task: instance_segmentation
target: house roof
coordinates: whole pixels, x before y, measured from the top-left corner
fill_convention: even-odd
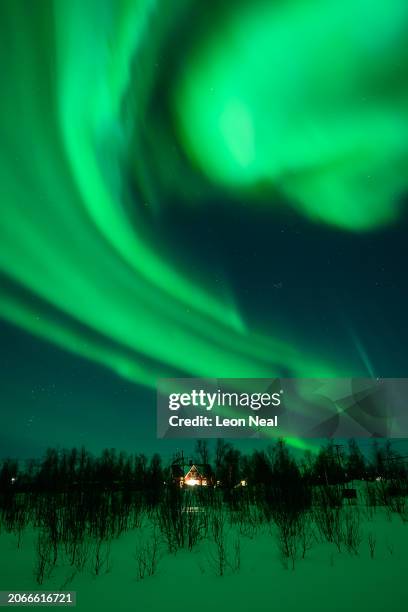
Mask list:
[[[195,471],[200,478],[203,478],[203,476],[196,466],[196,465],[193,464],[189,469],[187,473],[185,474],[184,478],[187,478],[193,470],[194,471]]]

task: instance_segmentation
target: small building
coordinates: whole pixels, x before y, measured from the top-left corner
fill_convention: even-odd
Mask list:
[[[189,463],[184,461],[184,454],[181,452],[176,455],[171,465],[171,479],[173,483],[181,487],[188,486],[214,486],[215,482],[213,473],[210,464],[195,464],[190,459]]]
[[[203,473],[199,471],[197,467],[193,464],[187,472],[184,477],[181,486],[185,485],[192,486],[208,486],[208,479]]]

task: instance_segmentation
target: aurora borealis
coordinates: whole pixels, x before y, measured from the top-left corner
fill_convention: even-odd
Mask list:
[[[301,212],[312,219],[355,231],[370,229],[396,219],[399,211],[398,197],[407,186],[404,170],[407,166],[407,84],[408,52],[406,43],[408,10],[405,2],[323,1],[265,2],[245,3],[202,43],[189,60],[176,93],[178,115],[186,141],[193,156],[210,177],[228,186],[254,188],[260,183],[269,184],[286,196]]]
[[[402,0],[307,1],[303,0],[207,2],[152,0],[46,0],[39,2],[6,0],[0,6],[1,112],[0,315],[9,334],[25,334],[27,344],[39,340],[57,346],[66,358],[121,379],[143,395],[162,376],[268,377],[273,376],[332,376],[370,374],[373,360],[390,368],[389,376],[403,372],[403,357],[394,345],[392,360],[379,357],[405,317],[405,203],[408,184],[408,4]],[[361,339],[375,324],[377,343],[370,355]]]

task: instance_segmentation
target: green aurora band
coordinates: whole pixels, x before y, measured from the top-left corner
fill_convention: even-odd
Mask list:
[[[244,188],[253,193],[259,185],[271,185],[301,212],[316,221],[353,231],[369,230],[398,219],[400,194],[407,188],[408,148],[408,90],[406,77],[408,69],[408,4],[403,0],[344,0],[299,0],[271,2],[246,2],[207,37],[191,54],[174,95],[179,123],[185,144],[196,163],[212,179],[231,189]]]
[[[44,0],[37,3],[9,0],[0,4],[2,74],[0,180],[1,187],[0,268],[5,280],[0,299],[0,316],[22,328],[79,355],[92,360],[139,384],[154,386],[159,376],[268,377],[278,375],[331,377],[351,373],[344,366],[313,355],[313,351],[285,340],[285,330],[272,330],[269,337],[247,328],[233,299],[201,281],[199,271],[188,273],[162,254],[152,238],[143,209],[147,197],[160,215],[161,187],[169,182],[172,168],[162,169],[171,138],[177,138],[189,175],[178,176],[180,193],[196,180],[212,189],[249,192],[255,203],[272,202],[276,192],[310,220],[352,231],[367,231],[394,222],[400,213],[399,197],[407,185],[407,89],[408,55],[407,44],[408,5],[405,0],[350,0],[250,2],[215,2],[204,18],[191,45],[177,39],[179,68],[167,81],[172,86],[162,91],[173,129],[167,134],[162,124],[149,124],[152,97],[159,84],[157,60],[170,40],[176,45],[177,23],[194,11],[194,2],[103,0]],[[124,169],[131,166],[139,191],[130,195]],[[132,196],[132,219],[126,203]]]

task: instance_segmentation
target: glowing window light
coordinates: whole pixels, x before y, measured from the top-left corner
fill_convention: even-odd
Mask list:
[[[186,480],[186,484],[190,486],[195,486],[199,484],[199,480],[197,479],[192,479],[194,478]]]

